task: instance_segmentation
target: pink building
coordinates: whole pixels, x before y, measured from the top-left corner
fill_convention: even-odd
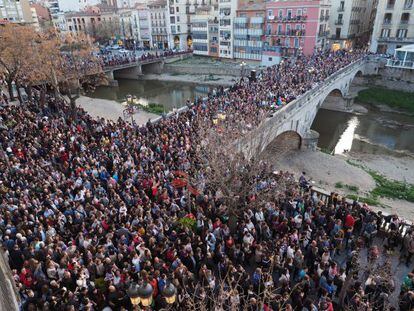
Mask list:
[[[262,62],[266,65],[278,63],[282,57],[293,57],[302,52],[306,55],[310,55],[317,49],[324,49],[329,47],[328,37],[329,33],[329,13],[330,7],[329,0],[287,0],[275,1],[266,2],[266,11],[265,32],[266,40],[264,49]]]

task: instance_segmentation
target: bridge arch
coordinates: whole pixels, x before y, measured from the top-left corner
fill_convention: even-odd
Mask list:
[[[279,156],[284,154],[290,151],[299,150],[302,145],[302,136],[297,132],[292,130],[288,130],[278,134],[266,147],[261,153],[261,156],[266,158],[269,157]]]

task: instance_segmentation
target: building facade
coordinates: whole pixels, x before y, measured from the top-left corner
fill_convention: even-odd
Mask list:
[[[364,46],[368,43],[372,26],[370,21],[374,3],[374,0],[354,0],[350,1],[340,0],[331,0],[332,2],[330,23],[332,47],[334,49],[344,48],[349,49],[356,47]]]
[[[136,6],[136,9],[138,17],[139,28],[138,41],[138,46],[140,47],[144,47],[149,48],[153,46],[152,39],[151,30],[151,26],[150,13],[147,7],[143,5],[138,5],[140,6]]]
[[[119,34],[121,30],[120,27],[120,21],[119,16],[113,8],[104,6],[94,6],[92,7],[87,7],[85,10],[77,12],[70,12],[65,14],[65,19],[66,23],[65,26],[67,31],[75,33],[83,32],[100,41],[113,37]]]
[[[285,1],[272,1],[266,3],[265,33],[266,37],[263,55],[263,65],[269,65],[277,63],[284,57],[294,57],[302,53],[306,55],[311,55],[316,49],[325,49],[329,48],[329,35],[330,1],[326,0],[311,0],[307,1],[293,0]]]
[[[250,2],[245,4],[239,2],[239,7],[237,11],[237,16],[234,21],[234,58],[252,61],[262,61],[264,31],[265,1],[257,1],[253,3]]]
[[[13,22],[18,22],[20,23],[25,22],[23,14],[23,10],[20,1],[12,0],[0,0],[0,20],[4,21]]]
[[[233,24],[236,14],[238,4],[237,0],[219,0],[218,6],[219,14],[219,57],[224,58],[233,58],[233,44],[234,40],[233,31]]]
[[[413,0],[382,0],[378,2],[377,10],[371,42],[370,49],[373,52],[394,55],[395,50],[409,44],[414,44],[414,7]]]
[[[218,8],[217,3],[202,6],[198,6],[196,10],[195,8],[195,13],[190,15],[191,29],[192,45],[193,53],[196,55],[202,55],[206,56],[219,57],[218,49],[219,39],[218,41],[219,33]]]
[[[152,42],[155,48],[164,49],[172,48],[171,31],[169,13],[169,8],[168,4],[166,0],[158,0],[148,4],[148,8],[150,12],[151,30]]]

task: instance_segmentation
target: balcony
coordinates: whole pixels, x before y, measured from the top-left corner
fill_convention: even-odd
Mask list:
[[[274,16],[268,17],[268,21],[271,22],[283,23],[287,23],[302,22],[307,20],[307,16],[305,15],[299,15],[301,16],[283,17],[278,17]]]
[[[248,35],[253,36],[262,36],[263,34],[263,30],[261,29],[248,29]]]
[[[343,25],[343,20],[336,20],[335,23],[335,25]]]
[[[276,32],[273,34],[276,36],[296,36],[298,37],[305,36],[306,32],[305,30],[300,30],[292,29],[294,30]],[[270,35],[272,35],[271,33]]]
[[[344,7],[339,7],[337,10],[337,12],[344,12]]]
[[[407,25],[409,22],[409,20],[401,20],[400,23],[402,25]]]
[[[319,33],[318,31],[318,36],[321,37],[328,37],[330,33],[330,31],[320,31]]]
[[[413,3],[405,3],[403,9],[405,10],[409,10],[413,7]]]
[[[391,20],[389,19],[384,19],[383,21],[383,25],[390,25],[391,24]]]
[[[395,3],[388,3],[386,7],[386,9],[390,10],[394,9]]]
[[[379,36],[378,41],[383,42],[395,42],[410,43],[414,43],[414,37],[380,37]]]
[[[328,21],[330,17],[329,15],[325,15],[325,21]]]

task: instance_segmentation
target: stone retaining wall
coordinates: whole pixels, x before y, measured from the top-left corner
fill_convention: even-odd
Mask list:
[[[232,68],[227,67],[229,66],[219,66],[215,67],[207,65],[206,66],[198,65],[182,64],[178,65],[172,64],[165,64],[164,69],[164,73],[177,74],[186,74],[211,75],[209,74],[216,75],[223,75],[239,77],[241,75],[241,71],[239,67]],[[245,71],[250,74],[250,69]]]
[[[8,264],[3,251],[0,249],[0,310],[11,311],[15,311],[19,310],[18,303],[18,294],[15,288],[14,281]]]

